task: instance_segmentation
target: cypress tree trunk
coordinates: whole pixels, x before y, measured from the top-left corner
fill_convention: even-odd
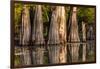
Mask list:
[[[52,7],[52,13],[50,26],[49,35],[48,44],[52,44],[54,45],[49,45],[49,50],[48,48],[49,52],[49,55],[50,63],[65,63],[66,61],[66,47],[64,45],[65,40],[66,42],[65,38],[66,40],[66,31],[65,33],[66,28],[65,25],[66,27],[65,22],[66,24],[65,15],[65,11],[64,7],[60,6],[56,6],[58,7]]]
[[[28,45],[29,41],[30,33],[31,28],[30,23],[30,19],[29,10],[26,5],[24,5],[22,13],[22,20],[21,31],[20,40],[20,44],[27,45]]]
[[[44,51],[43,45],[39,46],[36,45],[40,44],[38,45],[43,44],[44,44],[43,31],[43,26],[42,13],[42,9],[41,5],[36,5],[35,10],[35,14],[34,18],[33,27],[32,40],[33,41],[35,46],[33,48],[33,53],[32,51],[33,55],[33,64],[43,64],[43,59],[44,61],[43,57],[44,59],[44,53],[43,49]]]
[[[49,31],[48,44],[59,44],[60,43],[59,38],[59,33],[58,28],[59,30],[58,26],[59,27],[57,22],[58,14],[57,7],[52,7],[52,13],[50,27]],[[59,63],[59,46],[57,45],[49,45],[48,49],[49,47],[48,51],[49,49],[49,59],[51,64],[54,63]]]
[[[67,35],[66,30],[67,30],[66,27],[66,19],[65,14],[66,16],[65,9],[65,8],[61,6],[59,7],[58,8],[58,12],[59,10],[58,14],[60,14],[58,16],[59,30],[59,37],[61,45],[60,48],[59,59],[59,63],[66,63],[67,57],[66,58],[67,53],[66,49],[67,47],[65,43],[66,43],[66,33]]]
[[[22,13],[22,22],[20,34],[20,44],[23,45],[28,45],[29,41],[30,33],[31,26],[30,28],[30,18],[29,11],[26,5],[24,5]],[[26,65],[30,65],[31,63],[31,61],[29,53],[29,49],[28,48],[23,46],[22,50],[23,56],[23,63],[22,64]]]
[[[83,41],[86,42],[86,25],[83,21],[82,23],[82,27],[83,37]],[[83,44],[83,51],[82,60],[83,62],[86,61],[86,44]]]
[[[70,18],[71,21],[70,22],[71,24],[69,37],[68,41],[73,42],[79,42],[80,41],[79,36],[78,29],[77,16],[77,7],[73,7],[72,10],[71,20]],[[78,54],[79,50],[79,45],[81,44],[74,43],[72,45],[71,43],[71,47],[69,44],[69,46],[71,54],[71,61],[74,62],[78,62],[79,52]]]

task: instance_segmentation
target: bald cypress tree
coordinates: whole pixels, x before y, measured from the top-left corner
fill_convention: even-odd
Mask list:
[[[42,13],[42,9],[41,5],[36,5],[35,8],[35,13],[33,22],[33,26],[32,37],[32,42],[34,43],[33,52],[32,50],[33,58],[33,64],[43,64],[44,56],[44,50],[43,45],[39,46],[40,44],[44,44],[43,31],[43,24]]]
[[[70,20],[70,30],[68,40],[70,42],[79,42],[80,41],[79,37],[78,28],[77,15],[77,7],[72,7],[71,15]],[[74,62],[78,62],[79,52],[79,48],[80,44],[75,43],[71,43],[73,44],[69,45],[69,47],[71,55],[71,61]]]
[[[29,53],[29,48],[28,48],[23,45],[28,45],[29,41],[30,33],[31,26],[30,28],[30,19],[29,10],[25,4],[23,7],[22,16],[22,20],[20,34],[20,44],[24,47],[20,48],[22,49],[22,52],[23,58],[20,58],[23,60],[22,64],[26,65],[30,65],[31,63],[31,61]]]
[[[66,46],[65,48],[64,44],[66,40],[66,30],[65,32],[66,28],[66,24],[65,26],[66,22],[65,17],[65,8],[61,6],[55,6],[57,7],[53,6],[52,9],[52,13],[50,27],[49,31],[48,44],[52,44],[48,46],[50,47],[48,47],[49,49],[49,55],[50,63],[65,63],[66,61]]]
[[[83,37],[83,41],[86,42],[86,23],[84,22],[82,22],[82,29]],[[83,56],[82,54],[82,60],[83,62],[86,61],[86,44],[83,44],[83,54],[82,52]]]
[[[59,63],[66,63],[67,57],[66,58],[67,53],[66,48],[67,50],[66,41],[67,32],[66,29],[67,31],[66,24],[66,18],[65,14],[66,16],[65,7],[61,6],[60,6],[56,9],[58,9],[58,16],[59,30],[59,34],[60,44],[61,42],[60,48],[59,59]]]

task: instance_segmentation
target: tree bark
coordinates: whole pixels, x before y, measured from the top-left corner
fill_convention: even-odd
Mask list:
[[[72,10],[71,20],[70,18],[71,21],[70,22],[71,24],[69,37],[68,41],[71,42],[79,42],[80,41],[79,36],[78,29],[77,16],[77,7],[73,7]],[[79,53],[77,52],[79,52],[79,48],[80,44],[74,43],[72,45],[71,43],[71,47],[69,44],[69,48],[71,53],[71,61],[74,62],[78,62]]]
[[[65,48],[64,44],[66,40],[66,30],[65,32],[66,28],[66,24],[65,26],[66,22],[65,15],[65,8],[61,6],[55,6],[57,7],[52,7],[52,13],[50,26],[49,35],[48,44],[52,44],[54,45],[49,45],[49,50],[48,48],[49,52],[49,55],[50,63],[65,63],[66,61],[66,46]]]
[[[29,41],[30,33],[31,26],[30,28],[30,18],[29,11],[26,5],[24,5],[22,13],[22,22],[20,34],[20,44],[23,45],[28,45]],[[22,64],[26,65],[30,65],[31,63],[31,61],[29,53],[29,49],[28,48],[23,46],[22,50],[23,56],[23,57],[24,60]]]
[[[33,64],[43,64],[44,56],[44,46],[43,45],[39,46],[36,45],[44,44],[43,31],[43,24],[42,13],[42,9],[41,5],[36,5],[35,9],[35,13],[33,25],[32,39],[32,40],[35,46],[32,48],[34,48],[33,51]]]
[[[86,42],[86,25],[83,21],[82,23],[82,27],[83,37],[83,41]],[[81,45],[83,46],[83,50],[82,61],[85,62],[86,60],[86,44]]]
[[[30,31],[31,30],[30,21],[29,9],[25,6],[27,5],[24,5],[22,13],[22,23],[21,27],[20,40],[20,44],[27,45],[29,43]]]
[[[60,48],[59,59],[59,63],[66,63],[67,57],[66,58],[67,53],[66,48],[67,50],[66,41],[66,33],[67,35],[66,31],[67,33],[66,29],[67,31],[66,24],[66,16],[64,15],[66,15],[65,11],[65,7],[60,6],[59,8],[58,6],[58,12],[59,10],[58,15],[59,13],[58,17],[59,29],[59,37],[61,45]]]

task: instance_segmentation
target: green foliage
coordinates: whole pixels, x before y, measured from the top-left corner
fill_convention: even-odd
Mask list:
[[[43,5],[42,10],[43,8],[43,22],[48,22],[49,21],[49,17],[50,7],[51,6]]]
[[[15,31],[16,29],[15,33],[19,32],[18,31],[18,26],[20,22],[21,18],[21,13],[23,5],[21,4],[17,4],[16,2],[15,6],[14,11],[15,18],[14,16],[14,20],[15,24],[14,22],[15,26]]]
[[[19,56],[15,56],[16,61],[15,59],[15,65],[20,65],[21,64],[20,59],[20,57]]]
[[[79,7],[78,10],[78,22],[80,22],[84,21],[88,23],[93,23],[94,21],[95,16],[95,12],[94,8],[81,7]]]

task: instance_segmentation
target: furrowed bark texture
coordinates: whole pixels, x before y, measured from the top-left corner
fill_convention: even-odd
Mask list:
[[[29,41],[30,33],[31,26],[30,25],[30,19],[29,10],[26,5],[23,6],[22,17],[22,22],[20,34],[20,44],[23,45],[28,45]],[[23,62],[24,65],[30,65],[31,63],[31,61],[29,53],[29,49],[25,47],[22,48],[23,57],[24,61]]]
[[[59,13],[58,17],[59,29],[59,36],[61,45],[60,48],[59,59],[59,63],[66,63],[67,57],[66,58],[67,53],[66,49],[67,47],[65,43],[66,43],[66,33],[67,35],[66,31],[67,33],[66,29],[67,31],[66,24],[66,19],[65,14],[66,16],[65,11],[65,7],[60,6],[59,8],[58,6],[58,12],[59,10],[58,15]]]
[[[80,41],[79,36],[78,29],[77,16],[77,7],[73,7],[72,9],[72,13],[71,17],[70,21],[71,19],[70,24],[71,22],[70,26],[71,24],[69,37],[68,41],[73,42],[79,42]],[[79,48],[80,44],[74,43],[68,46],[70,46],[69,49],[70,47],[71,57],[71,61],[74,62],[78,62],[79,52]]]
[[[42,13],[42,9],[41,5],[36,5],[35,12],[34,20],[33,25],[33,31],[32,36],[32,40],[34,44],[34,45],[37,44],[35,45],[40,44],[44,44],[43,31],[43,26]],[[34,46],[33,53],[33,64],[43,64],[43,59],[44,61],[43,57],[44,59],[44,47],[43,46]]]
[[[66,48],[64,44],[66,40],[66,30],[65,32],[66,28],[66,24],[64,23],[66,23],[65,16],[65,8],[61,6],[56,6],[58,7],[51,7],[53,8],[52,13],[50,27],[49,31],[49,35],[48,44],[53,44],[55,45],[50,46],[52,45],[49,45],[49,50],[48,48],[49,52],[49,55],[50,63],[65,63],[66,61]],[[62,44],[59,44],[60,43]]]

